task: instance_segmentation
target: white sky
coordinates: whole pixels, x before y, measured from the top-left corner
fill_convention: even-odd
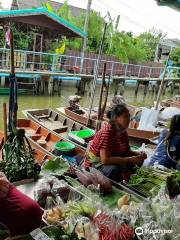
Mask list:
[[[120,14],[121,18],[119,28],[121,30],[127,31],[131,31],[136,35],[142,32],[150,29],[154,27],[157,29],[161,29],[165,33],[167,33],[167,37],[172,38],[180,38],[180,12],[177,11],[169,7],[164,7],[166,6],[161,7],[157,5],[155,0],[97,0],[92,0],[92,8],[101,12],[102,15],[105,16],[108,10],[113,18]],[[86,8],[87,0],[68,0],[69,4],[72,5],[83,8]],[[3,7],[7,8],[11,5],[11,0],[1,0]],[[64,0],[55,0],[58,2],[64,2]],[[26,1],[31,1],[29,0],[23,0]]]

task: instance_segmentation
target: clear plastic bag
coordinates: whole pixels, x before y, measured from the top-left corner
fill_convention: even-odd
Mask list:
[[[112,191],[112,184],[110,180],[99,171],[97,169],[93,168],[89,168],[91,173],[95,175],[97,179],[99,186],[100,184],[100,189],[105,192],[107,193],[111,193]]]
[[[60,182],[57,178],[57,180],[53,182],[53,187],[52,185],[51,193],[54,197],[59,196],[60,196],[64,203],[66,203],[68,201],[70,190],[70,188],[66,182],[62,180]]]
[[[40,206],[44,208],[46,203],[47,196],[50,195],[51,191],[51,187],[49,181],[41,183],[40,183],[36,189],[35,188],[34,195],[34,199],[38,202]]]

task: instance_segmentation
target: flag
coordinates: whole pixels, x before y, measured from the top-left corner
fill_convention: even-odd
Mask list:
[[[9,48],[10,47],[11,35],[11,31],[9,27],[5,35],[6,40],[5,38],[6,42],[6,47]]]

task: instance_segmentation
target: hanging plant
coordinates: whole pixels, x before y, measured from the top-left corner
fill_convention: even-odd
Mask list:
[[[0,163],[0,171],[4,172],[8,179],[12,182],[33,178],[35,179],[39,176],[40,169],[39,165],[35,163],[35,153],[30,144],[29,141],[25,135],[25,131],[23,129],[19,129],[19,130],[15,129],[9,136],[7,141],[4,146],[3,151],[3,159]]]

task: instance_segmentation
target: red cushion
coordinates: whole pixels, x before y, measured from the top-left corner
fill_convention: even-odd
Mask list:
[[[11,184],[10,190],[6,198],[0,200],[0,222],[1,222],[9,229],[11,236],[21,235],[22,234],[26,234],[39,227],[41,222],[42,216],[43,213],[38,204],[38,203],[31,199],[27,196],[22,193],[18,190],[12,185]]]

